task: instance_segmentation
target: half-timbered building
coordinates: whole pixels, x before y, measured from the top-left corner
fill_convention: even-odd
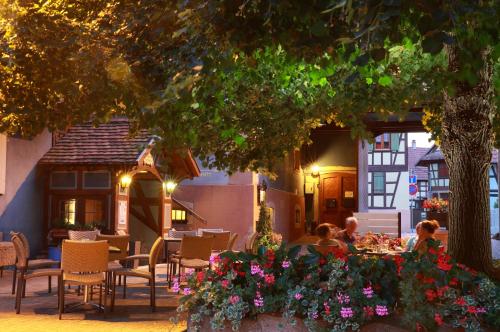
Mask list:
[[[118,230],[123,230],[129,233],[132,239],[148,244],[152,243],[157,236],[164,234],[172,227],[172,215],[177,219],[185,220],[186,207],[178,208],[179,202],[175,203],[173,215],[171,196],[165,189],[166,180],[180,181],[186,178],[193,178],[200,174],[197,164],[188,152],[181,154],[164,151],[156,151],[153,147],[155,142],[147,131],[141,131],[130,137],[130,124],[126,118],[116,118],[107,123],[96,127],[89,123],[73,126],[57,140],[53,146],[38,162],[45,186],[44,217],[43,229],[45,234],[51,229],[62,224],[85,225],[98,225],[106,232],[112,233]],[[177,209],[184,212],[176,213]]]

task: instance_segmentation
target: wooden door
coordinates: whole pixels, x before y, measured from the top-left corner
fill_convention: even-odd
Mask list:
[[[330,223],[339,227],[343,228],[345,219],[348,217],[353,215],[353,212],[357,211],[357,185],[356,174],[337,172],[325,174],[320,176],[319,208],[320,214],[320,223]]]

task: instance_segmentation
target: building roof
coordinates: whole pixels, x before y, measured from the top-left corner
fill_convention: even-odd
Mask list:
[[[108,165],[119,164],[136,164],[138,159],[141,154],[151,141],[151,136],[145,131],[141,131],[132,137],[129,133],[130,126],[129,121],[125,118],[116,118],[107,123],[100,125],[96,127],[89,123],[72,126],[40,160],[39,163],[43,165],[62,164],[77,164],[81,165],[96,164]]]
[[[414,147],[408,147],[408,164],[409,170],[414,170],[418,180],[428,180],[428,174],[427,167],[423,166],[416,166],[420,159],[428,152],[429,148],[418,147],[412,148]]]
[[[444,161],[444,157],[439,147],[435,145],[434,146],[430,148],[426,154],[420,158],[416,165],[419,166],[425,166],[425,167],[429,164],[433,162]],[[498,151],[497,149],[493,149],[492,154],[492,158],[491,162],[493,163],[497,163],[498,161]]]

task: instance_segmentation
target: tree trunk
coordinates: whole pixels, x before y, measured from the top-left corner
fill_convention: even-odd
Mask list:
[[[450,185],[449,230],[448,250],[452,256],[460,262],[472,268],[493,275],[493,271],[490,227],[489,170],[491,163],[493,135],[491,118],[494,112],[492,82],[492,67],[486,51],[483,55],[485,65],[478,75],[479,81],[475,86],[471,86],[466,83],[457,83],[455,92],[451,94],[445,91],[444,98],[441,140],[441,148],[449,171]],[[454,72],[459,71],[461,64],[456,47],[447,48],[449,59],[449,71]]]

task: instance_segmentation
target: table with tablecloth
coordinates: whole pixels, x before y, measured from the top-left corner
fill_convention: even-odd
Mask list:
[[[3,274],[3,267],[8,266],[14,265],[16,260],[16,256],[14,246],[12,242],[0,242],[0,274]]]

